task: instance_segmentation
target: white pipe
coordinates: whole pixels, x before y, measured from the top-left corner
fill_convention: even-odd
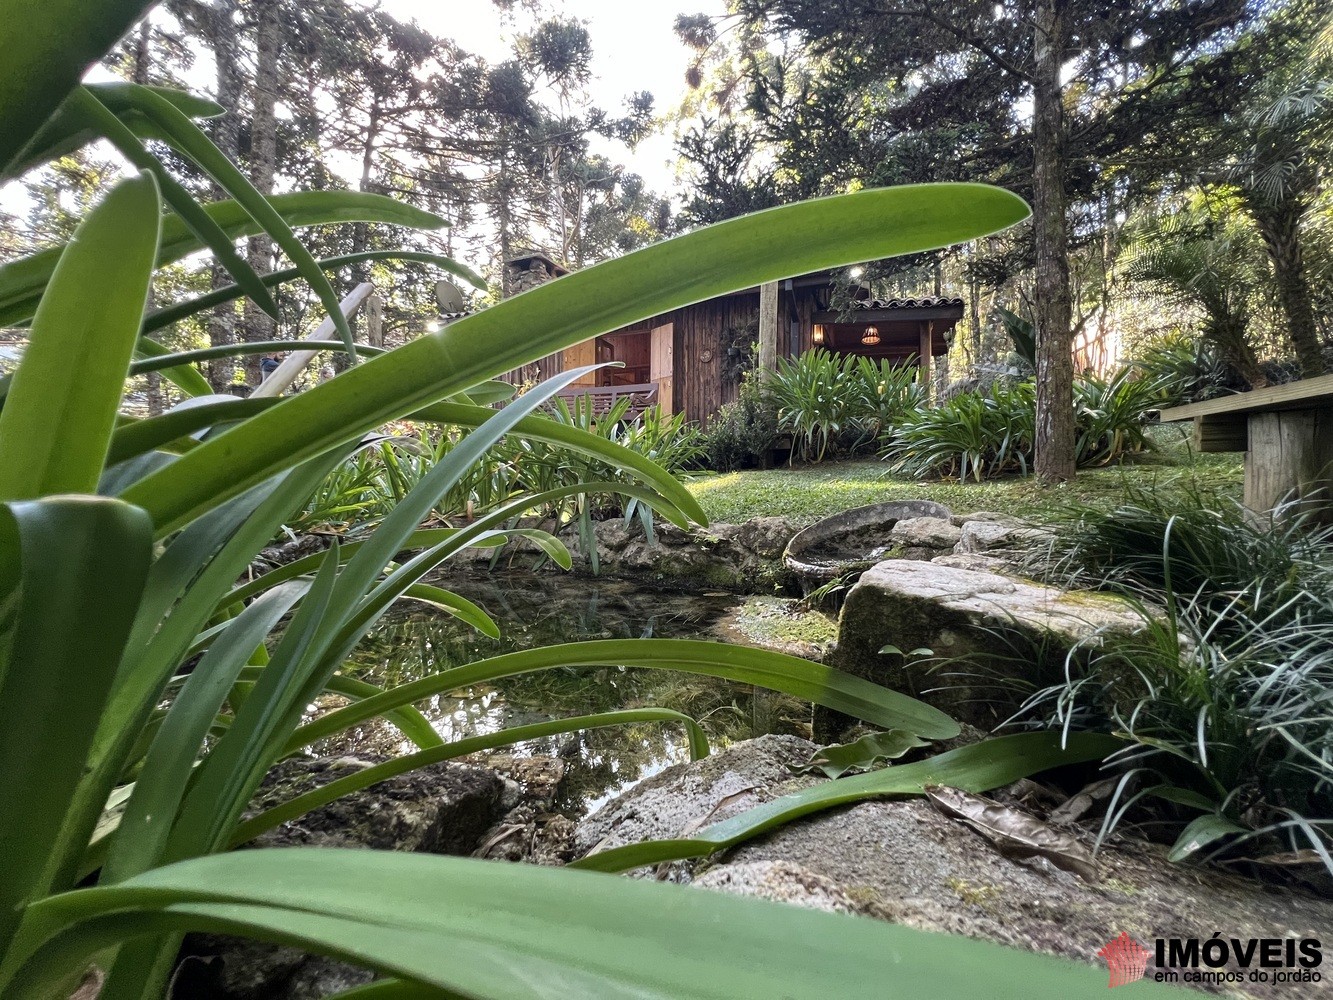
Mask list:
[[[250,394],[250,398],[267,397],[276,397],[288,389],[302,371],[320,352],[316,350],[291,352],[269,376]],[[366,282],[359,285],[340,302],[340,309],[345,318],[350,319],[375,290],[372,283]],[[331,317],[327,317],[305,340],[333,340],[336,327]]]

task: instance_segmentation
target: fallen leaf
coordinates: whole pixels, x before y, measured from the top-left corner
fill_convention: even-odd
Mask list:
[[[1002,805],[990,799],[945,786],[932,785],[924,787],[925,795],[934,807],[943,814],[962,821],[986,838],[1006,857],[1020,860],[1037,857],[1045,858],[1060,869],[1074,873],[1087,881],[1095,881],[1097,876],[1095,860],[1085,847],[1072,836],[1059,832],[1046,823],[1014,808]]]
[[[870,734],[852,743],[826,746],[817,750],[805,764],[791,767],[792,773],[801,774],[818,772],[835,779],[846,774],[870,770],[878,763],[899,758],[912,749],[927,746],[928,742],[906,731],[895,729],[880,733]]]
[[[1106,799],[1113,793],[1120,780],[1118,777],[1111,777],[1088,785],[1050,813],[1049,822],[1054,825],[1064,825],[1075,822],[1086,814],[1096,802]]]

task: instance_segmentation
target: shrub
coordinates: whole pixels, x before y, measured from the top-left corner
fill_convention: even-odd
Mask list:
[[[1015,472],[1025,474],[1031,464],[1035,437],[1035,384],[1031,381],[1005,380],[995,380],[988,391],[961,392],[932,409],[909,410],[882,440],[881,454],[898,471],[914,476],[953,476],[976,479]],[[1170,402],[1172,380],[1168,375],[1145,377],[1132,368],[1123,368],[1107,379],[1093,373],[1079,374],[1074,383],[1077,461],[1080,467],[1103,465],[1154,447],[1147,430],[1148,413]]]
[[[742,378],[736,400],[723,406],[703,433],[702,443],[708,467],[720,472],[727,472],[751,466],[767,466],[778,437],[776,411],[764,392],[761,376],[751,369]]]
[[[831,455],[850,455],[875,442],[885,432],[920,405],[925,395],[917,381],[917,367],[851,355],[836,356],[823,349],[814,349],[792,359],[778,358],[777,367],[764,384],[776,412],[778,432],[792,435],[792,458],[818,462]]]
[[[908,414],[888,436],[881,454],[897,470],[913,476],[955,475],[960,479],[980,479],[1010,471],[1027,472],[1035,430],[1035,388],[1032,382],[996,382],[988,393],[962,393],[934,408],[920,409]]]

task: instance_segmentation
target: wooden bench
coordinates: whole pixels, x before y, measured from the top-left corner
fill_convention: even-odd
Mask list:
[[[563,399],[572,408],[580,398],[585,398],[590,402],[594,418],[604,416],[625,396],[630,397],[630,403],[625,415],[625,420],[634,420],[646,410],[656,405],[658,401],[658,384],[653,382],[639,384],[606,386],[573,386],[557,393],[557,398]]]
[[[1244,503],[1254,512],[1270,511],[1287,498],[1310,502],[1320,510],[1320,520],[1333,522],[1333,374],[1162,410],[1162,422],[1194,420],[1194,447],[1201,452],[1245,452]]]

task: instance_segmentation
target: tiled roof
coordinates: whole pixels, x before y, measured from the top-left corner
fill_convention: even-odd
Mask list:
[[[872,299],[856,301],[852,303],[855,309],[872,310],[882,310],[924,308],[952,306],[962,306],[964,300],[960,297],[938,296],[922,296],[915,298]]]

